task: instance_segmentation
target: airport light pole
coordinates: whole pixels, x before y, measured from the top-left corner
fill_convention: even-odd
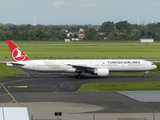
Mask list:
[[[33,120],[33,113],[31,116],[31,120]]]
[[[93,114],[93,120],[95,120],[95,114]]]
[[[61,114],[63,113],[59,112],[59,108],[57,106],[57,112],[55,112],[55,116],[57,116],[57,120],[59,120],[59,116],[63,115]]]
[[[153,120],[155,120],[155,113],[153,113]]]
[[[156,113],[160,114],[160,112],[156,110],[155,111],[153,114],[153,120],[155,120],[155,113]]]

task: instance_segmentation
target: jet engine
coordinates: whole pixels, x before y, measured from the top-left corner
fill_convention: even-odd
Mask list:
[[[94,75],[95,74],[98,76],[108,76],[109,74],[109,69],[107,68],[98,68],[94,71]]]

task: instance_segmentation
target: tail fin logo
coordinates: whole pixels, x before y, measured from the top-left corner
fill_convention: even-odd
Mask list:
[[[21,61],[25,60],[26,56],[24,53],[23,55],[23,53],[19,48],[15,48],[12,52],[12,56],[15,61]]]

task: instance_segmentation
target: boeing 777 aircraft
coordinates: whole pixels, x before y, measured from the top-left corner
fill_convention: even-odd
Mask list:
[[[148,73],[148,71],[157,68],[157,66],[152,62],[144,60],[134,59],[108,59],[92,60],[94,59],[86,60],[31,60],[12,40],[7,40],[7,42],[11,52],[11,54],[15,62],[7,63],[8,66],[13,66],[18,67],[24,69],[30,70],[38,72],[50,72],[48,73],[57,72],[66,72],[77,73],[76,78],[82,78],[86,77],[83,75],[86,73],[88,73],[99,76],[108,76],[109,74],[109,72],[134,72],[139,71],[137,72],[143,71],[144,73],[144,77],[146,77],[146,73]]]

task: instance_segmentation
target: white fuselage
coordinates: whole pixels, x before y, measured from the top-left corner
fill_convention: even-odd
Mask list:
[[[96,69],[102,68],[106,68],[110,71],[146,71],[152,70],[158,67],[152,63],[152,62],[144,60],[132,59],[133,60],[129,59],[128,60],[126,59],[109,59],[105,60],[106,59],[102,60],[28,60],[26,61],[12,62],[20,65],[12,65],[18,67],[25,69],[31,70],[39,72],[76,72],[76,69],[71,65],[77,65],[85,67],[90,67]]]

